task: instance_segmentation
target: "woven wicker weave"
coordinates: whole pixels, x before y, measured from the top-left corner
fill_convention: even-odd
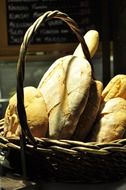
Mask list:
[[[27,125],[26,115],[23,102],[24,97],[23,90],[23,85],[25,70],[25,58],[27,50],[28,45],[33,35],[37,30],[42,23],[48,20],[53,18],[57,18],[62,20],[67,23],[76,35],[78,39],[81,43],[82,47],[87,59],[91,63],[89,52],[83,37],[80,32],[76,23],[67,15],[61,12],[57,11],[48,11],[43,15],[38,18],[29,28],[25,34],[23,42],[21,46],[20,51],[17,68],[17,97],[18,101],[17,105],[20,122],[22,129],[22,135],[20,139],[5,139],[1,134],[0,139],[0,147],[4,150],[9,152],[7,158],[10,162],[11,167],[17,172],[22,173],[26,176],[35,179],[43,179],[47,180],[64,182],[85,183],[97,183],[113,181],[120,179],[126,176],[126,139],[122,139],[109,143],[103,144],[105,143],[100,144],[92,142],[87,143],[78,141],[66,140],[54,140],[47,138],[34,138],[31,133]]]

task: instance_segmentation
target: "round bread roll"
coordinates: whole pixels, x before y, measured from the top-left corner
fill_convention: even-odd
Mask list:
[[[112,141],[115,140],[123,138],[124,135],[126,130],[126,100],[122,98],[115,98],[111,99],[107,102],[105,104],[102,110],[99,115],[90,135],[89,139],[87,140],[91,141],[94,141],[100,143],[107,143]]]
[[[86,105],[88,99],[89,91],[92,79],[92,72],[91,67],[89,63],[86,59],[78,57],[71,55],[63,57],[55,61],[44,75],[41,80],[38,87],[41,91],[44,97],[47,107],[49,118],[49,136],[50,138],[59,139],[70,139],[73,134],[79,119]]]
[[[24,88],[24,105],[26,112],[28,127],[29,127],[31,132],[34,137],[45,137],[48,129],[48,115],[46,105],[41,92],[37,89],[33,87],[29,86]],[[21,133],[21,127],[19,121],[17,110],[17,97],[15,93],[10,99],[5,113],[4,122],[4,136],[8,138],[11,137],[15,136],[19,136]]]
[[[101,99],[101,94],[103,89],[103,85],[101,81],[96,80],[92,80],[91,86],[90,88],[88,100],[85,108],[82,114],[81,115],[75,131],[73,136],[72,139],[77,140],[79,140],[84,141],[86,137],[92,128],[92,127],[94,123],[99,110]]]

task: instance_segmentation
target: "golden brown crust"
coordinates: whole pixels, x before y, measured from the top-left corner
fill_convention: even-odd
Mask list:
[[[94,56],[98,48],[99,44],[99,35],[98,31],[94,30],[89,30],[84,36],[85,41],[88,47],[91,58]],[[85,57],[84,53],[82,49],[81,44],[79,44],[75,50],[73,54],[74,55],[81,57]]]
[[[40,137],[45,137],[46,134],[48,129],[48,117],[46,105],[40,90],[33,87],[25,87],[24,90],[24,104],[26,112],[27,118],[27,122],[29,127],[31,131],[33,136]],[[19,136],[21,134],[21,130],[18,116],[17,111],[17,101],[16,94],[12,97],[11,97],[5,113],[4,133],[4,135],[7,137],[15,136]]]
[[[91,86],[90,88],[88,100],[85,108],[82,114],[81,115],[75,131],[73,136],[72,139],[77,140],[81,140],[83,141],[90,131],[91,130],[97,115],[100,105],[101,99],[101,95],[103,87],[103,86],[102,82],[101,82],[97,80],[92,80]]]
[[[124,134],[126,130],[126,100],[118,97],[119,98],[115,98],[111,99],[107,102],[105,104],[102,110],[98,116],[97,120],[93,128],[89,138],[88,140],[91,141],[95,141],[101,143],[107,143],[112,141],[115,140],[123,138]]]
[[[126,99],[126,75],[122,74],[121,74],[114,76],[107,85],[104,89],[102,93],[103,102],[104,100],[105,102],[115,97],[120,97]]]
[[[103,117],[97,122],[96,123],[94,127],[95,128],[91,139],[89,140],[93,142],[94,141],[100,143],[107,143],[112,141],[115,140],[123,138],[124,132],[125,134],[126,126],[126,118],[125,113],[126,111],[122,110],[120,111],[104,115],[104,117]]]
[[[61,139],[61,138],[68,139],[72,136],[75,129],[80,116],[84,109],[86,105],[88,98],[90,86],[92,78],[92,74],[91,67],[89,63],[86,59],[78,57],[71,55],[57,59],[45,74],[40,82],[38,87],[41,91],[44,97],[47,107],[49,118],[49,134],[50,138]]]

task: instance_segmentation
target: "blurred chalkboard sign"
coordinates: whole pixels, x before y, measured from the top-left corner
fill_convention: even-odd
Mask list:
[[[49,10],[59,10],[66,13],[77,22],[83,35],[87,30],[97,28],[96,18],[94,21],[94,13],[97,19],[95,8],[93,1],[89,0],[0,0],[0,23],[1,27],[0,44],[0,54],[11,55],[17,54],[19,50],[20,44],[22,43],[23,37],[28,27],[42,14]],[[58,49],[60,51],[66,51],[71,50],[75,46],[76,38],[65,23],[60,20],[53,19],[42,25],[35,36],[31,43],[31,51],[54,51]]]

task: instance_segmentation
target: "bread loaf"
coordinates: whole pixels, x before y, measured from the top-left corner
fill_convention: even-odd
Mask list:
[[[90,132],[90,131],[92,128],[94,123],[100,106],[101,99],[101,95],[103,88],[103,83],[97,80],[92,80],[92,82],[90,88],[88,100],[85,108],[82,114],[81,115],[75,131],[73,136],[72,139],[77,140],[79,140],[84,141],[86,137]]]
[[[48,129],[48,117],[46,105],[42,95],[40,91],[38,91],[40,90],[35,88],[30,86],[31,87],[25,87],[24,90],[24,106],[26,111],[28,127],[30,128],[31,132],[34,137],[45,137]],[[21,129],[17,111],[17,99],[16,94],[10,98],[9,103],[6,110],[4,120],[4,136],[8,138],[14,136],[19,136],[21,133]]]
[[[109,100],[105,103],[103,108],[98,117],[90,135],[89,141],[95,141],[101,143],[107,143],[112,141],[115,140],[123,138],[124,134],[126,130],[126,100],[122,98],[118,97],[119,98],[114,98]]]
[[[126,100],[122,98],[118,97],[117,98],[113,98],[111,99],[107,102],[105,102],[103,107],[100,113],[100,115],[105,114],[106,114],[118,111],[124,109],[122,110],[126,110]]]
[[[89,50],[91,58],[94,56],[98,48],[99,44],[99,33],[95,30],[89,30],[84,36],[85,41]],[[82,49],[81,44],[79,44],[75,50],[73,54],[74,55],[78,56],[79,57],[85,57],[84,53]]]
[[[41,80],[38,87],[42,93],[47,106],[47,109],[49,117],[49,136],[50,138],[61,139],[70,139],[73,134],[79,119],[86,105],[88,98],[92,77],[92,72],[91,67],[89,63],[86,59],[78,57],[71,55],[57,59],[52,65],[44,75]]]
[[[107,85],[104,89],[102,93],[102,98],[104,102],[105,100],[105,102],[111,99],[116,97],[120,97],[126,99],[126,75],[122,74],[117,74],[119,75],[114,76]]]

